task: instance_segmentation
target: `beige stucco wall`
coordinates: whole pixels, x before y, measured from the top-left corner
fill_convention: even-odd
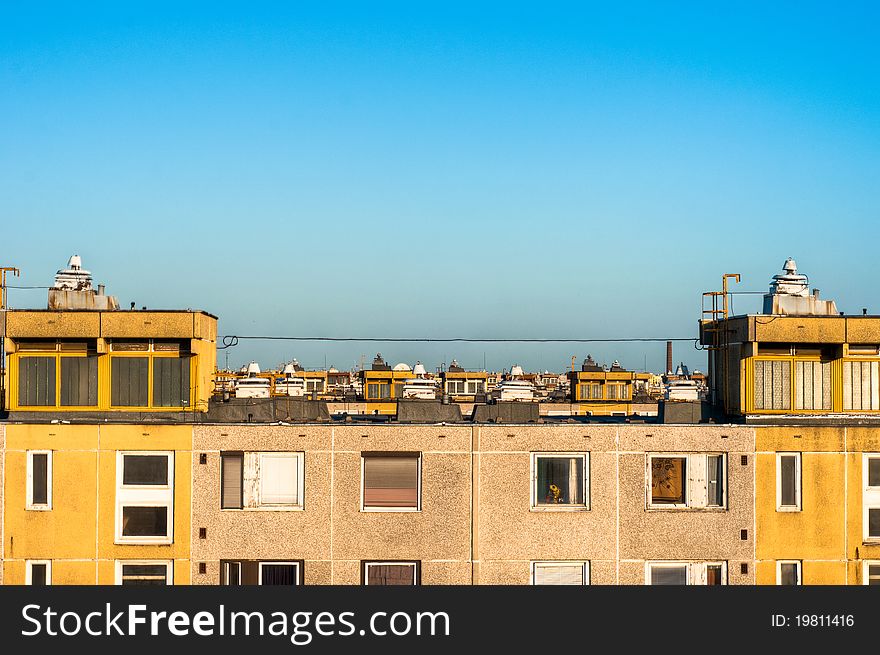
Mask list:
[[[219,559],[303,560],[305,581],[310,584],[361,584],[361,560],[420,560],[422,584],[470,584],[470,427],[428,426],[236,426],[196,426],[194,437],[193,478],[193,582],[215,585],[219,580]],[[294,511],[220,510],[220,451],[304,451],[304,509]],[[422,504],[419,512],[366,512],[361,510],[361,452],[406,451],[422,453]],[[200,561],[206,564],[207,574],[197,574]],[[207,539],[199,539],[199,528],[207,528]],[[200,453],[207,454],[207,464],[199,464]]]
[[[754,584],[754,568],[751,564],[754,557],[754,432],[752,428],[727,426],[646,425],[642,426],[620,426],[620,536],[621,584],[644,584],[646,560],[706,560],[728,561],[728,584]],[[710,452],[727,453],[727,508],[723,510],[711,509],[648,509],[647,454],[664,453],[693,453]],[[747,573],[741,573],[741,563],[749,564]],[[742,539],[741,530],[747,530],[746,540]]]

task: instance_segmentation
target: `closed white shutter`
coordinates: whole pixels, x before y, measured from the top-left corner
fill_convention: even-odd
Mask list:
[[[298,478],[297,455],[290,453],[260,453],[260,462],[259,480],[260,488],[260,503],[274,505],[293,505],[298,503]]]
[[[707,459],[706,455],[702,454],[696,454],[688,456],[688,476],[687,503],[689,507],[706,507],[707,503],[706,467]]]
[[[536,563],[534,566],[534,585],[586,585],[585,574],[586,567],[584,563],[568,563],[562,564],[552,563]]]

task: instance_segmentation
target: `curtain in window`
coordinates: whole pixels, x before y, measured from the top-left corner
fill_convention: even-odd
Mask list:
[[[297,459],[295,455],[286,454],[262,453],[260,457],[260,504],[290,505],[298,503],[298,480]]]
[[[55,382],[56,366],[54,357],[22,357],[18,359],[19,377],[19,406],[55,406]]]
[[[754,362],[754,409],[768,409],[783,410],[790,409],[790,396],[791,384],[790,361],[767,361],[759,360]]]
[[[579,505],[584,504],[583,490],[584,486],[583,457],[539,457],[537,459],[537,503],[545,505],[563,504],[572,505]]]
[[[547,564],[535,563],[535,570],[534,585],[582,585],[585,583],[584,578],[584,564],[576,563],[562,565],[556,564]]]
[[[878,376],[878,367],[880,363],[873,361],[845,361],[843,367],[843,394],[844,410],[880,410],[880,376]]]
[[[831,362],[817,362],[797,361],[795,368],[796,375],[795,402],[796,409],[831,409]]]
[[[84,357],[61,357],[61,406],[97,406],[97,356],[88,356]]]
[[[111,362],[111,405],[119,407],[144,407],[148,405],[148,373],[149,357],[112,357]]]
[[[297,576],[297,566],[293,564],[275,564],[263,563],[261,566],[261,585],[288,586],[293,586],[298,583]]]
[[[242,508],[243,453],[223,453],[221,456],[221,508],[227,509],[230,508],[238,509]]]

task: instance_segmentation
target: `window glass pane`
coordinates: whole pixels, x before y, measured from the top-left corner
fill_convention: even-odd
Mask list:
[[[584,585],[584,565],[579,563],[566,564],[564,565],[535,563],[535,568],[534,585]]]
[[[687,585],[687,568],[685,564],[680,566],[655,566],[651,568],[651,585]]]
[[[291,586],[298,584],[297,573],[297,566],[294,564],[276,564],[262,563],[260,567],[261,571],[261,585]]]
[[[222,577],[221,584],[233,586],[238,586],[242,584],[241,579],[241,562],[223,562],[221,565],[221,569]]]
[[[880,486],[880,457],[872,457],[868,459],[868,486],[875,487]]]
[[[167,584],[167,566],[163,564],[124,564],[122,567],[122,585],[127,586],[157,586]]]
[[[32,505],[48,505],[48,454],[44,453],[31,453],[32,461]]]
[[[790,363],[786,361],[765,361],[759,360],[754,362],[754,409],[764,409],[781,410],[790,408],[790,393],[791,389],[790,370]]]
[[[153,350],[159,352],[179,352],[181,349],[181,344],[178,342],[172,342],[154,341]]]
[[[794,456],[780,456],[780,473],[781,479],[780,483],[781,489],[781,506],[797,506],[796,489],[797,482],[796,469],[797,458]]]
[[[364,464],[364,507],[399,507],[418,508],[418,491],[419,459],[415,457],[366,456],[363,460]]]
[[[97,399],[98,367],[97,356],[88,356],[84,357],[61,357],[61,406],[97,406]]]
[[[47,565],[44,563],[30,563],[31,571],[31,585],[36,586],[47,586]]]
[[[870,508],[868,511],[868,533],[870,537],[880,537],[880,508]]]
[[[536,501],[538,505],[584,505],[584,457],[557,457],[539,456],[536,458],[537,478]]]
[[[153,358],[153,407],[181,407],[189,404],[190,392],[190,358],[157,357]]]
[[[684,504],[686,489],[686,457],[652,457],[651,462],[651,476],[652,504]]]
[[[57,351],[57,342],[53,341],[40,342],[38,341],[29,341],[24,340],[20,341],[17,341],[17,346],[19,350],[26,351]]]
[[[298,483],[297,456],[290,454],[269,454],[265,453],[260,455],[260,504],[287,505],[295,504],[299,501],[297,491]]]
[[[18,359],[19,373],[19,406],[55,406],[56,366],[55,357],[22,357]]]
[[[111,405],[119,407],[144,407],[148,405],[148,371],[149,357],[112,357],[111,362]]]
[[[407,564],[367,564],[367,585],[415,585],[415,566]]]
[[[123,351],[144,352],[149,350],[149,341],[113,341],[111,344],[111,351]]]
[[[780,584],[785,585],[798,585],[798,565],[795,563],[780,563]]]
[[[706,572],[706,584],[711,586],[723,584],[722,577],[722,566],[720,565],[707,565]]]
[[[243,457],[243,453],[223,453],[221,460],[221,465],[222,469],[221,474],[221,508],[233,508],[238,509],[242,508],[242,501]]]
[[[123,485],[168,485],[168,455],[123,455]]]
[[[798,361],[795,366],[796,376],[796,409],[831,409],[831,373],[830,362],[808,362]]]
[[[168,507],[156,507],[124,506],[122,510],[122,536],[168,536],[167,519]]]
[[[868,566],[868,585],[880,585],[880,565],[872,565],[874,564]]]
[[[707,504],[710,506],[723,506],[724,473],[723,466],[724,457],[719,455],[711,455],[707,457]]]

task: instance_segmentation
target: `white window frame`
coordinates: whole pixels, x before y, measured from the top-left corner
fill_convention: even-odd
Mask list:
[[[115,544],[173,544],[174,528],[174,451],[117,451],[116,476],[116,509]],[[167,511],[167,534],[163,536],[122,536],[123,507],[165,507]],[[164,456],[168,457],[167,485],[123,485],[124,456]]]
[[[863,560],[863,585],[869,585],[870,581],[869,573],[870,571],[870,567],[873,566],[880,568],[880,560]],[[880,581],[880,574],[878,574],[878,581]]]
[[[869,486],[869,462],[873,459],[880,460],[880,453],[864,453],[863,459],[863,538],[865,542],[874,543],[880,541],[880,535],[869,535],[869,510],[873,509],[880,510],[880,486]]]
[[[165,565],[166,569],[166,586],[174,585],[173,578],[174,569],[173,564],[173,560],[116,560],[115,565],[115,584],[118,586],[122,585],[123,575],[123,565]]]
[[[721,566],[721,585],[725,587],[728,583],[728,570],[727,561],[719,560],[693,561],[655,560],[645,562],[645,586],[652,586],[653,573],[653,569],[658,568],[685,568],[687,586],[695,586],[706,585],[707,575],[707,570],[709,566]]]
[[[372,456],[384,456],[378,452],[374,455],[361,455],[360,488],[360,509],[364,512],[421,512],[422,508],[422,480],[423,458],[421,452],[416,457],[418,462],[417,493],[417,503],[416,507],[382,507],[366,506],[364,500],[365,464],[365,460]],[[394,456],[394,451],[388,451],[390,456]],[[407,456],[401,456],[403,459]]]
[[[552,452],[542,451],[531,453],[531,459],[530,510],[539,512],[548,511],[589,511],[591,507],[590,451],[574,452]],[[538,458],[572,459],[576,457],[583,458],[583,485],[582,494],[584,500],[583,504],[554,505],[538,504],[537,488],[538,476]]]
[[[25,581],[25,585],[29,586],[33,584],[32,579],[32,569],[33,565],[46,565],[46,586],[52,586],[52,560],[26,560]]]
[[[450,395],[469,395],[467,391],[467,380],[463,378],[456,378],[446,380],[446,393]],[[451,388],[453,385],[457,388],[461,387],[461,391],[456,391]]]
[[[776,452],[776,506],[777,512],[798,512],[802,511],[802,453],[791,451]],[[795,456],[795,505],[782,505],[782,489],[781,466],[781,458],[790,456]]]
[[[796,565],[796,580],[797,578],[796,586],[803,586],[802,560],[777,560],[776,565],[776,585],[782,585],[782,565],[787,564],[792,564]]]
[[[374,566],[409,566],[413,568],[413,586],[420,586],[419,573],[419,561],[365,561],[363,571],[363,586],[372,586],[368,584],[369,576],[369,567]],[[376,587],[380,585],[372,585]]]
[[[53,475],[53,450],[28,450],[26,453],[26,510],[35,511],[51,511],[53,498],[53,485],[52,481]],[[33,455],[42,454],[47,455],[47,504],[34,504],[33,499]]]
[[[545,568],[560,567],[570,567],[579,564],[582,568],[582,586],[587,586],[591,584],[590,575],[590,562],[587,560],[580,560],[566,561],[558,560],[554,561],[539,560],[531,562],[530,581],[530,585],[536,585],[537,571],[539,567]]]
[[[243,471],[242,510],[271,511],[302,511],[304,507],[304,452],[298,451],[244,451],[243,456]],[[290,504],[280,504],[262,503],[262,475],[257,475],[252,488],[249,482],[252,478],[247,474],[259,465],[259,471],[262,472],[262,461],[264,456],[275,457],[290,457],[295,459],[297,471],[297,502]]]
[[[301,586],[302,576],[301,562],[287,561],[258,561],[258,585],[263,587],[262,578],[262,573],[264,565],[291,565],[295,567],[295,578],[296,582],[293,586]],[[238,562],[240,568],[241,562]]]
[[[224,561],[220,563],[220,584],[223,586],[242,586],[241,575],[242,577],[242,562],[239,560],[232,560],[228,561]],[[229,578],[229,570],[234,567],[237,571],[238,583],[237,585],[232,585],[228,582]]]
[[[646,509],[654,510],[726,511],[728,507],[728,498],[729,452],[711,452],[688,453],[678,452],[651,452],[646,454]],[[683,481],[684,489],[684,503],[654,503],[652,491],[653,459],[666,459],[669,458],[685,458],[687,462],[686,476]],[[708,465],[709,457],[722,457],[722,505],[710,505],[708,501]],[[701,472],[701,478],[697,480],[693,476],[695,471]],[[702,485],[695,490],[694,484]]]

